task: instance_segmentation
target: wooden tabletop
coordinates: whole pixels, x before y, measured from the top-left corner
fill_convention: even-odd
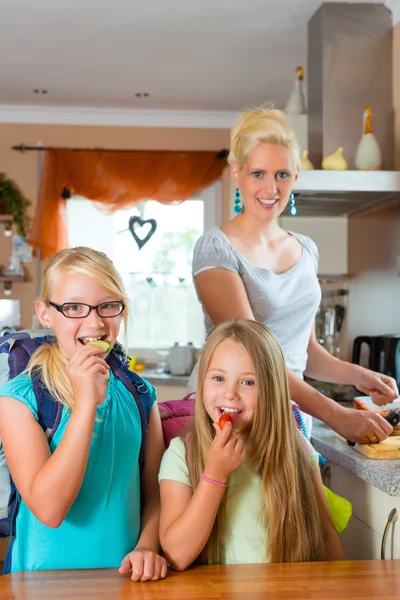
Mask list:
[[[66,571],[44,571],[24,572],[0,577],[0,600],[126,600],[130,599],[160,600],[227,599],[274,600],[335,600],[376,599],[383,600],[398,600],[400,596],[400,560],[372,561],[349,561],[337,562],[215,566],[194,568],[180,574],[170,571],[166,579],[158,582],[134,583],[114,570]]]

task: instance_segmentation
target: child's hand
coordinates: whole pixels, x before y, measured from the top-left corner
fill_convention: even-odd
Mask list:
[[[76,402],[91,402],[97,405],[104,402],[109,378],[109,369],[108,365],[98,354],[102,352],[99,346],[88,344],[78,349],[65,368],[72,387],[74,396]]]
[[[124,574],[128,573],[132,570],[131,581],[154,581],[165,578],[167,574],[167,564],[166,559],[155,553],[144,548],[138,547],[123,558],[119,569],[119,573]]]
[[[230,474],[242,465],[246,458],[244,443],[232,430],[232,423],[227,422],[222,430],[218,425],[214,423],[216,435],[210,447],[205,467],[204,475],[226,484]]]

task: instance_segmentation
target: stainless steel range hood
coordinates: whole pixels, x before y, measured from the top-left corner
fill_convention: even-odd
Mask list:
[[[301,171],[294,191],[299,216],[331,216],[350,215],[387,202],[400,201],[400,172],[391,170],[394,166],[394,133],[392,79],[392,19],[390,11],[382,4],[328,2],[321,5],[308,23],[308,64],[307,68],[308,90],[308,152],[316,170],[310,171]],[[362,133],[362,116],[366,104],[372,105],[374,130],[382,152],[382,171],[320,171],[322,158],[336,151],[339,146],[344,146],[344,155],[350,167],[354,166],[356,150]]]
[[[294,190],[299,216],[338,216],[351,215],[368,209],[381,204],[396,201],[400,202],[400,171],[336,171],[312,170],[310,171],[300,171],[299,177]],[[283,215],[289,215],[289,207],[287,207]]]

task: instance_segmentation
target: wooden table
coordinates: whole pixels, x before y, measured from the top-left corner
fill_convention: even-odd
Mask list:
[[[145,583],[134,583],[112,570],[70,571],[42,571],[18,573],[0,577],[0,600],[126,600],[131,599],[160,600],[227,599],[266,600],[307,600],[311,599],[326,600],[353,600],[357,599],[394,600],[400,599],[400,560],[372,561],[348,561],[338,562],[216,566],[195,568],[183,573],[170,572],[164,581]]]

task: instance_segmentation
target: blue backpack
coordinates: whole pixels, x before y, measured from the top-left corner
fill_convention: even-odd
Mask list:
[[[8,334],[0,339],[0,386],[12,379],[26,370],[29,360],[35,350],[43,343],[55,343],[55,336],[41,330],[35,331],[24,331]],[[139,456],[140,469],[143,469],[146,437],[151,407],[151,395],[144,381],[135,373],[129,371],[127,360],[119,343],[115,345],[107,357],[107,361],[113,373],[125,386],[131,393],[139,411],[141,424],[141,446]],[[19,503],[19,495],[10,475],[6,462],[0,438],[0,537],[12,537]],[[63,407],[59,402],[55,401],[41,383],[40,376],[33,372],[32,377],[32,383],[38,407],[38,421],[50,443],[60,423]]]

